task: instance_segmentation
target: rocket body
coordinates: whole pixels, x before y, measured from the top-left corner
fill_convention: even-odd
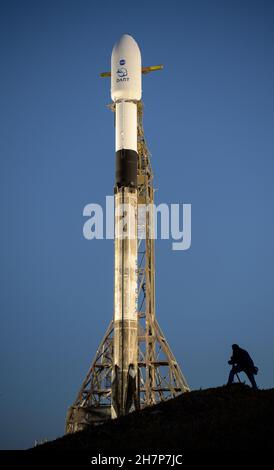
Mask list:
[[[134,39],[128,35],[123,35],[113,48],[111,60],[111,97],[115,104],[115,140],[116,162],[116,178],[114,191],[115,203],[115,250],[114,273],[114,330],[112,390],[112,405],[111,410],[112,418],[118,417],[138,408],[138,321],[137,264],[138,260],[137,231],[137,167],[138,163],[137,140],[137,103],[141,98],[141,56],[139,48]]]

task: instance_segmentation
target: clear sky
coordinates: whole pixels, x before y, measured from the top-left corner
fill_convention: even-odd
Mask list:
[[[100,79],[99,72],[110,69],[110,55],[114,42],[124,33],[132,34],[140,46],[144,65],[164,63],[164,70],[143,77],[144,125],[155,175],[156,203],[192,203],[192,245],[189,251],[172,252],[170,240],[156,241],[156,303],[158,320],[192,389],[222,385],[226,382],[231,343],[236,342],[249,351],[260,369],[257,379],[260,388],[274,387],[274,252],[273,248],[274,232],[273,207],[274,197],[274,106],[273,1],[218,0],[157,1],[29,0],[2,0],[0,4],[0,165],[1,220],[0,245],[1,372],[0,379],[1,448],[25,448],[33,445],[35,439],[54,438],[63,434],[66,410],[73,402],[113,313],[113,240],[88,241],[83,238],[83,207],[90,202],[104,203],[106,195],[112,195],[114,180],[114,139],[113,116],[106,106],[110,101],[110,79]]]

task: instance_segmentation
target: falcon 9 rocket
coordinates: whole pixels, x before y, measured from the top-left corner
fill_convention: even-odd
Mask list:
[[[137,166],[138,162],[137,143],[137,103],[141,98],[141,79],[142,73],[140,49],[132,37],[126,34],[120,38],[113,48],[111,60],[111,97],[115,104],[115,139],[116,161],[116,176],[114,192],[115,204],[115,250],[114,273],[114,341],[112,379],[112,403],[111,414],[113,418],[127,413],[138,408],[138,329],[137,306],[137,217]]]

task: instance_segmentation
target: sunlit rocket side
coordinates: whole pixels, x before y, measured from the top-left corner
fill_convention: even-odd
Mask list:
[[[142,74],[140,49],[134,39],[125,33],[113,48],[111,60],[111,97],[115,104],[115,139],[116,161],[116,177],[114,193],[115,197],[115,243],[114,284],[114,339],[112,387],[112,403],[111,410],[112,418],[126,414],[130,411],[138,408],[138,327],[137,304],[137,255],[137,166],[138,162],[137,143],[137,103],[141,98],[141,78]]]

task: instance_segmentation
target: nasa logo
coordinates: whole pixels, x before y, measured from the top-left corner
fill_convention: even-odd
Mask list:
[[[125,65],[126,61],[123,59],[121,59],[119,63],[121,66]]]
[[[128,73],[126,68],[120,67],[122,68],[118,68],[117,73],[117,74],[120,78],[125,77],[126,77]]]

